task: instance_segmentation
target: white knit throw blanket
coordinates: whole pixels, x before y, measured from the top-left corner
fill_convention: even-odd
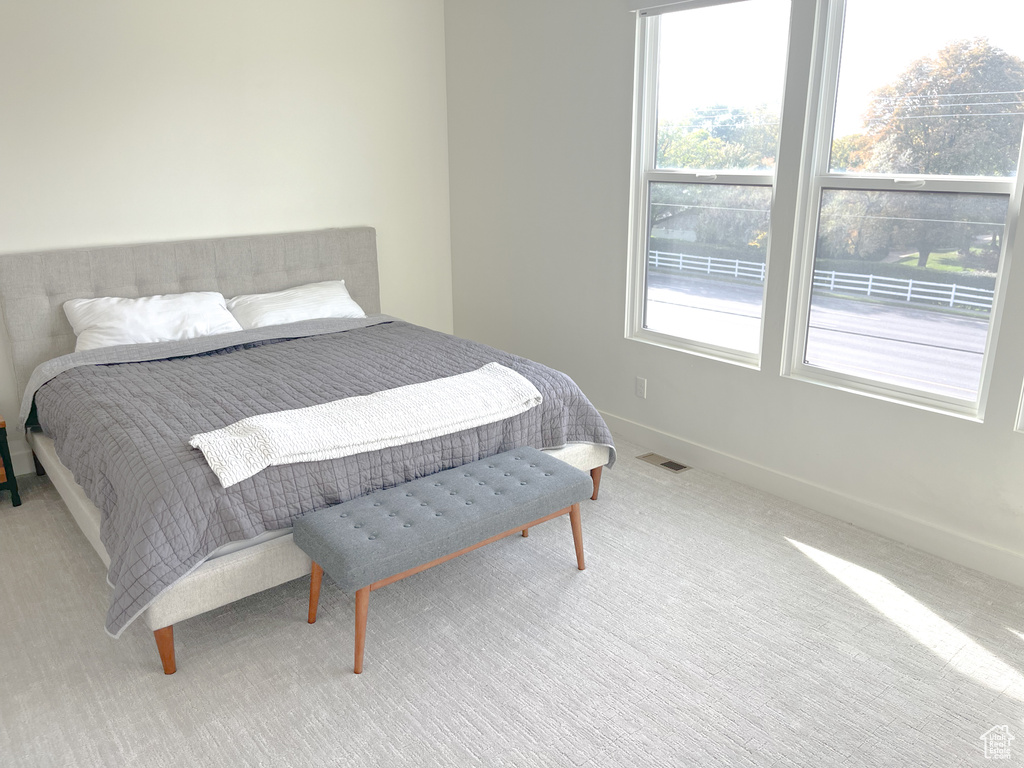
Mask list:
[[[223,487],[227,488],[271,466],[292,463],[326,460],[424,440],[496,422],[522,413],[540,404],[543,397],[531,382],[518,373],[497,363],[490,363],[475,371],[362,396],[351,397],[313,406],[253,416],[217,430],[192,436],[190,445],[201,450]]]

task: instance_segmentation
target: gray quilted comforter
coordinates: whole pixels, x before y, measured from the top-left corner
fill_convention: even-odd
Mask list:
[[[58,455],[102,513],[101,539],[111,559],[108,579],[113,588],[106,629],[115,637],[165,589],[204,561],[219,545],[290,526],[297,515],[523,445],[549,449],[578,441],[612,446],[612,437],[599,414],[568,376],[531,361],[478,344],[377,315],[364,321],[319,321],[166,344],[119,347],[69,355],[40,367],[30,384],[25,403],[34,401],[39,427],[55,440]],[[188,446],[189,437],[257,414],[301,407],[470,371],[492,361],[507,365],[534,383],[544,397],[543,405],[504,421],[426,441],[333,460],[271,467],[228,489],[222,488],[199,451]]]

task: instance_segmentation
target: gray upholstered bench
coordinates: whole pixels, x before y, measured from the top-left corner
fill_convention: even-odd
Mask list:
[[[355,592],[355,674],[362,671],[369,592],[519,531],[526,536],[530,527],[565,514],[570,516],[579,570],[584,569],[579,503],[593,493],[590,475],[533,448],[521,448],[375,492],[299,517],[294,524],[294,542],[313,559],[308,623],[315,622],[322,576],[324,569],[343,590]]]

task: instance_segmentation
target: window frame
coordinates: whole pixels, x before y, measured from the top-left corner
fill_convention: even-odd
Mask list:
[[[818,0],[814,53],[811,66],[795,227],[790,290],[781,376],[981,421],[991,385],[993,358],[1006,299],[1006,285],[1020,217],[1021,181],[1024,176],[1024,140],[1021,147],[1016,177],[988,177],[857,174],[832,173],[829,166],[846,4],[846,0]],[[889,191],[954,192],[995,194],[1008,196],[1008,210],[1002,246],[977,397],[971,401],[825,369],[804,363],[809,325],[815,251],[821,196],[823,189]]]
[[[765,335],[765,307],[772,255],[772,212],[775,202],[778,162],[770,171],[758,172],[728,170],[700,171],[689,169],[658,169],[656,163],[657,141],[657,112],[659,73],[660,16],[665,13],[743,2],[747,0],[692,0],[638,13],[635,66],[633,136],[625,338],[759,370]],[[652,182],[768,187],[770,191],[769,224],[765,247],[765,278],[762,284],[761,316],[757,352],[749,352],[677,336],[644,327],[647,298],[647,271],[649,228],[650,186]],[[787,42],[787,71],[791,53]],[[783,85],[782,98],[785,105],[785,89]],[[790,15],[794,12],[790,1]]]

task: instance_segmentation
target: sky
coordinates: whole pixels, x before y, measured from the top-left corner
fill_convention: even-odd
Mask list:
[[[678,121],[694,108],[720,103],[747,108],[766,103],[781,104],[788,33],[789,0],[747,0],[738,2],[662,15],[659,120]],[[920,57],[933,54],[953,40],[986,36],[992,44],[1024,59],[1024,0],[847,0],[847,8],[835,136],[860,132],[872,91],[893,81],[907,66]]]

